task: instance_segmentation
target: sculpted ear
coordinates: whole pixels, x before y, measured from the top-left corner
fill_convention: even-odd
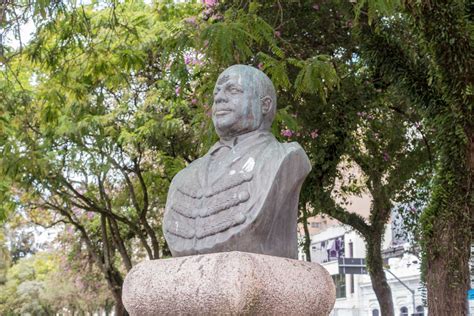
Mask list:
[[[265,116],[268,112],[269,113],[273,106],[273,102],[271,98],[272,97],[266,96],[261,99],[261,106],[262,112]]]

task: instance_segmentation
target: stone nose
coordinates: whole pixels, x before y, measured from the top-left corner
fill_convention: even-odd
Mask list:
[[[228,98],[225,93],[223,89],[222,89],[215,94],[214,98],[214,102],[215,104],[224,103],[228,102]]]

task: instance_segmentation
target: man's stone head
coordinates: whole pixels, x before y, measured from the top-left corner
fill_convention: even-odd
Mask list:
[[[272,82],[263,72],[253,67],[244,65],[233,65],[220,74],[215,86],[214,93],[214,101],[212,109],[212,118],[216,131],[220,137],[226,138],[233,137],[257,130],[269,130],[274,119],[276,108],[276,93]]]

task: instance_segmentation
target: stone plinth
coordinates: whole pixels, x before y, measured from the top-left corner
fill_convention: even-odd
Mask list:
[[[217,315],[228,314],[232,315],[253,314],[294,315],[328,315],[332,309],[335,301],[335,286],[328,272],[318,264],[271,256],[241,252],[227,252],[149,261],[142,262],[133,268],[125,279],[123,289],[123,302],[130,315]]]

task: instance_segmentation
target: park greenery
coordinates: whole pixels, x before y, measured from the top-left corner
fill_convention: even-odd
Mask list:
[[[116,315],[126,315],[121,300],[123,277],[140,260],[165,258],[170,255],[161,230],[161,219],[169,182],[178,171],[206,152],[216,139],[210,118],[213,85],[220,71],[235,63],[254,65],[270,76],[278,91],[278,110],[272,132],[282,141],[298,141],[308,154],[313,168],[301,192],[299,220],[308,235],[307,218],[322,213],[356,229],[366,241],[368,271],[383,315],[394,315],[392,297],[383,269],[381,250],[383,234],[393,209],[398,208],[413,236],[413,247],[421,250],[428,309],[434,315],[464,315],[467,309],[465,296],[469,286],[469,250],[474,226],[472,177],[474,166],[472,7],[467,1],[299,0],[285,1],[216,0],[196,1],[95,1],[87,2],[47,1],[3,2],[0,6],[0,41],[0,217],[4,223],[0,236],[0,315],[108,312],[114,307]],[[373,199],[368,220],[345,209],[350,195],[368,193]],[[24,234],[27,226],[56,230],[56,238],[36,250]],[[21,40],[19,30],[27,22],[35,24],[35,32],[28,43]],[[362,171],[357,176],[346,173],[354,165]],[[309,235],[302,244],[309,257]]]

